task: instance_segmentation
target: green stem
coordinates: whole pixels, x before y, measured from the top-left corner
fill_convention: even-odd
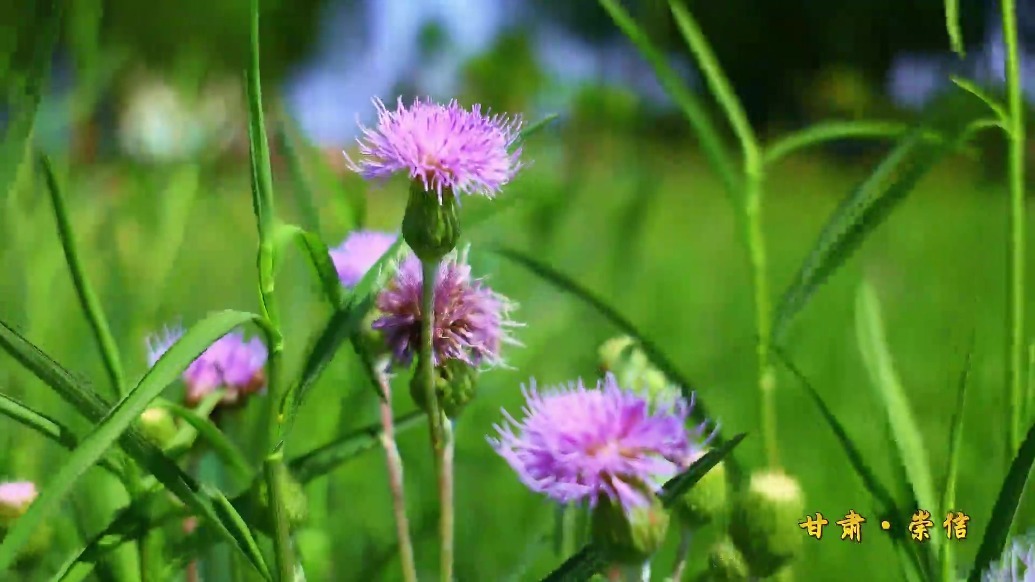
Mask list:
[[[447,498],[446,486],[452,480],[446,475],[447,465],[447,454],[443,423],[443,416],[439,407],[435,390],[435,373],[433,359],[434,301],[434,292],[438,277],[439,261],[422,261],[421,327],[418,365],[425,396],[433,454],[441,501]],[[440,569],[442,582],[452,582],[452,507],[443,505],[440,509],[440,533],[445,534],[441,540],[441,558]]]
[[[769,358],[770,346],[770,335],[771,305],[769,295],[767,271],[767,259],[762,220],[761,198],[763,173],[759,170],[747,172],[745,204],[744,210],[747,228],[746,235],[751,268],[754,299],[755,323],[757,338],[756,348],[758,383],[760,394],[761,424],[768,465],[772,468],[779,467],[776,402],[775,397],[776,382],[775,373]]]
[[[455,443],[452,420],[444,419],[443,426],[444,449],[439,476],[439,485],[441,516],[440,521],[441,553],[441,579],[449,582],[453,581],[453,563],[455,540],[454,466],[455,450]]]
[[[692,535],[690,528],[683,528],[680,533],[680,539],[676,558],[676,562],[671,579],[674,582],[680,582],[682,581],[689,562],[690,552],[690,546]]]
[[[406,582],[418,582],[417,573],[405,502],[404,487],[404,471],[402,461],[395,438],[393,412],[391,401],[391,384],[382,366],[375,364],[377,368],[375,373],[386,399],[378,399],[382,428],[381,442],[385,451],[389,480],[389,488],[391,492],[396,525],[400,560],[403,572],[403,577]]]
[[[1024,149],[1025,135],[1022,94],[1020,82],[1020,69],[1016,17],[1016,0],[1001,0],[1001,9],[1006,58],[1005,65],[1009,115],[1008,137],[1009,141],[1010,227],[1008,303],[1008,335],[1007,384],[1009,388],[1011,414],[1008,459],[1013,458],[1014,453],[1020,446],[1022,435],[1024,330],[1025,272],[1025,215],[1024,182]]]
[[[294,579],[294,560],[291,546],[290,529],[286,512],[283,504],[285,479],[283,473],[287,470],[284,464],[283,450],[279,449],[267,457],[265,464],[265,476],[270,498],[269,502],[273,526],[273,537],[276,565],[280,582],[288,582]]]

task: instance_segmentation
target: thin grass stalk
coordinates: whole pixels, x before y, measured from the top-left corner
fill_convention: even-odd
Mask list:
[[[382,428],[381,442],[385,452],[389,483],[397,532],[399,554],[404,580],[408,582],[418,582],[412,541],[406,509],[404,489],[404,468],[395,438],[394,429],[393,411],[391,403],[391,383],[380,366],[375,372],[386,399],[378,399]]]
[[[1010,414],[1008,459],[1012,459],[1022,440],[1023,407],[1024,399],[1023,380],[1025,315],[1024,311],[1025,291],[1025,237],[1024,160],[1025,129],[1024,124],[1024,105],[1020,80],[1020,67],[1016,17],[1016,0],[1001,0],[1001,13],[1005,51],[1005,65],[1009,120],[1008,134],[1009,146],[1008,162],[1010,197],[1009,215],[1008,322],[1007,384],[1009,392]]]
[[[438,277],[439,261],[430,261],[422,260],[421,331],[418,371],[424,391],[429,421],[429,427],[440,498],[440,581],[451,582],[453,565],[452,515],[453,513],[452,496],[446,492],[452,477],[446,474],[447,464],[447,451],[443,423],[444,417],[439,407],[435,390],[435,372],[433,358],[434,292]]]
[[[681,582],[683,578],[689,563],[691,542],[692,535],[689,528],[683,528],[680,534],[680,538],[676,556],[676,560],[672,575],[670,579],[673,582]]]

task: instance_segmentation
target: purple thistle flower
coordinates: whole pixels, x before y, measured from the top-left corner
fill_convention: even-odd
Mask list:
[[[1000,561],[993,563],[982,575],[982,582],[1035,582],[1035,531],[1023,536],[1016,537],[1005,551]]]
[[[19,514],[23,513],[39,494],[34,483],[30,481],[16,481],[14,482],[6,482],[0,483],[0,513],[9,514]]]
[[[398,235],[389,233],[367,230],[361,230],[349,234],[341,245],[330,250],[330,254],[339,278],[345,287],[354,287],[380,258],[397,241]]]
[[[659,491],[662,484],[690,465],[711,439],[701,439],[704,425],[689,433],[685,424],[694,404],[680,397],[652,408],[643,395],[619,386],[613,374],[608,373],[593,390],[586,388],[581,379],[567,386],[538,391],[534,380],[522,390],[527,402],[523,408],[526,418],[520,423],[504,410],[507,423],[495,426],[500,437],[488,439],[493,448],[509,463],[525,486],[560,503],[587,500],[594,508],[603,495],[619,503],[627,510],[649,503],[648,493]]]
[[[484,363],[491,366],[502,365],[500,351],[503,344],[519,344],[508,334],[508,328],[518,325],[509,319],[509,312],[516,306],[505,297],[493,291],[479,279],[472,279],[465,257],[453,255],[440,262],[434,300],[433,358],[436,366],[447,360],[459,360],[475,367]],[[372,328],[382,332],[396,362],[400,365],[409,365],[419,346],[421,319],[422,270],[420,259],[409,254],[402,262],[393,280],[381,291],[376,300],[376,307],[383,315],[373,322]]]
[[[363,137],[357,140],[362,158],[357,164],[345,153],[349,168],[368,179],[383,178],[400,171],[406,171],[412,180],[420,179],[426,191],[435,191],[441,204],[444,190],[467,194],[477,194],[492,198],[520,169],[521,148],[509,151],[517,141],[522,123],[520,116],[483,115],[478,104],[467,111],[454,100],[445,105],[415,99],[411,107],[405,107],[400,96],[395,111],[388,111],[381,100],[373,99],[378,115],[377,127],[372,129],[361,126]]]
[[[224,405],[236,404],[245,396],[263,389],[266,382],[264,370],[268,354],[267,348],[258,336],[246,341],[243,332],[233,331],[218,339],[187,367],[182,376],[187,389],[186,401],[189,406],[195,406],[208,394],[220,388],[228,390],[220,402]],[[158,360],[184,333],[180,327],[167,328],[160,333],[147,338],[149,366],[153,366]]]

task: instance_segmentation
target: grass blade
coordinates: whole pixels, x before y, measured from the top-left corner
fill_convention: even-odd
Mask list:
[[[382,433],[382,425],[378,423],[360,429],[343,436],[329,443],[290,460],[288,465],[291,472],[303,485],[328,473],[365,452],[379,446]],[[394,427],[397,434],[422,425],[423,411],[416,411],[394,419]]]
[[[770,165],[792,154],[804,149],[817,146],[831,141],[855,138],[879,139],[900,137],[910,129],[905,123],[873,121],[854,121],[831,121],[818,123],[780,138],[767,148],[763,155],[763,164]]]
[[[850,465],[867,491],[872,495],[881,514],[892,517],[899,517],[903,515],[888,488],[883,485],[873,471],[867,464],[859,448],[802,371],[778,348],[774,347],[773,353],[797,379],[815,405],[826,424],[830,427],[842,449]],[[923,580],[923,567],[909,540],[905,536],[902,528],[894,528],[888,532],[899,551],[900,559],[909,579]]]
[[[722,445],[711,449],[699,459],[690,465],[685,471],[666,482],[662,488],[659,498],[666,507],[675,501],[684,493],[689,490],[713,468],[726,457],[730,455],[735,447],[746,437],[746,433],[739,433]]]
[[[971,96],[963,93],[955,93],[933,110],[930,118],[912,130],[881,162],[868,177],[845,198],[829,219],[776,310],[772,332],[775,344],[781,339],[793,317],[804,308],[818,288],[858,250],[867,237],[881,224],[933,166],[967,139],[984,112],[980,103]],[[932,133],[942,137],[937,140],[929,139]]]
[[[527,140],[547,127],[558,118],[558,114],[549,114],[534,123],[528,125],[519,132],[518,139],[514,142],[514,147],[517,147],[523,144],[523,142]]]
[[[923,445],[923,440],[900,381],[894,368],[888,347],[878,299],[874,289],[866,282],[859,287],[856,305],[856,328],[859,347],[873,386],[876,390],[889,421],[896,445],[908,478],[910,487],[921,508],[938,508],[928,456]],[[931,543],[938,550],[942,542],[941,536],[932,536]]]
[[[270,579],[262,554],[250,554],[251,542],[251,533],[247,531],[236,531],[221,521],[212,504],[212,500],[203,493],[196,481],[180,469],[173,460],[137,430],[129,428],[121,440],[122,447],[131,457],[142,465],[174,495],[189,507],[196,514],[214,523],[218,533],[236,546],[265,579]],[[66,370],[41,350],[4,323],[0,321],[0,346],[59,395],[89,421],[100,424],[107,416],[111,406],[91,390],[82,385]]]
[[[638,26],[617,0],[598,0],[600,4],[608,13],[615,23],[649,62],[663,88],[680,108],[692,127],[701,145],[704,154],[718,175],[730,199],[735,199],[739,194],[739,180],[729,155],[706,109],[694,93],[690,91],[667,62],[663,54],[651,41],[648,34]]]
[[[248,482],[255,472],[245,456],[235,444],[208,418],[199,414],[194,410],[169,401],[159,400],[157,405],[168,410],[182,419],[197,431],[198,435],[206,440],[218,457],[220,457],[235,476],[242,481]]]
[[[9,191],[16,179],[29,150],[29,143],[32,133],[45,82],[49,74],[51,60],[61,32],[61,21],[67,2],[59,0],[36,2],[35,19],[43,19],[42,27],[23,27],[22,30],[34,32],[30,36],[36,41],[27,81],[21,91],[20,99],[13,103],[15,111],[0,144],[0,202],[5,201]]]
[[[319,236],[321,229],[319,213],[315,201],[314,193],[306,176],[305,166],[300,155],[297,130],[290,122],[290,116],[281,109],[280,114],[282,121],[278,126],[276,136],[278,144],[286,159],[289,172],[296,187],[294,194],[297,202],[300,216],[305,229]]]
[[[101,305],[86,277],[85,271],[80,260],[74,235],[61,189],[49,158],[43,154],[40,158],[40,165],[43,172],[52,203],[60,241],[79,302],[101,354],[104,366],[112,386],[113,393],[120,396],[125,392],[124,376],[118,349]]]
[[[79,445],[79,440],[70,429],[53,419],[0,392],[0,413],[51,440],[69,450],[73,450]],[[107,458],[103,458],[99,461],[99,465],[124,483],[126,478],[122,469]]]
[[[126,394],[81,443],[45,486],[37,499],[7,533],[0,548],[0,573],[5,572],[11,567],[19,552],[29,540],[32,534],[72,489],[81,475],[101,457],[131,426],[162,390],[176,379],[188,365],[212,343],[237,326],[255,319],[253,314],[225,311],[207,317],[187,331],[156,363],[133,389]]]
[[[335,312],[324,327],[313,346],[307,354],[299,380],[286,393],[279,409],[285,417],[284,436],[292,429],[295,414],[322,373],[344,342],[352,337],[373,304],[375,294],[394,273],[396,263],[408,249],[400,236],[356,286],[348,297],[346,304]]]
[[[974,565],[968,578],[968,582],[980,582],[982,573],[991,563],[999,558],[1003,551],[1023,495],[1035,461],[1035,423],[1030,428],[1010,467],[1002,485],[977,553]]]
[[[542,582],[587,582],[602,569],[606,566],[608,562],[604,554],[591,544],[585,546],[542,580]]]
[[[1004,130],[1009,126],[1008,122],[1009,116],[1004,105],[999,102],[986,91],[973,82],[967,79],[953,76],[951,80],[954,84],[983,101],[996,116],[997,120],[1001,123]]]
[[[591,307],[624,333],[635,339],[649,360],[671,381],[678,385],[684,397],[689,399],[694,391],[691,383],[662,352],[658,346],[644,336],[634,324],[593,293],[562,273],[526,254],[509,248],[497,247],[494,252],[522,266],[559,289],[579,299]],[[710,418],[699,396],[695,398],[694,416],[699,422]],[[713,441],[716,447],[720,447],[725,443],[720,434],[716,433]]]
[[[950,423],[948,458],[941,499],[941,507],[945,511],[954,511],[956,504],[956,488],[959,460],[959,453],[962,443],[962,431],[967,389],[972,365],[973,345],[973,339],[967,352],[965,362],[958,383],[955,407]],[[946,582],[956,582],[956,565],[954,544],[947,543],[942,546],[940,558],[942,575],[942,579]]]
[[[950,42],[951,50],[961,58],[965,57],[965,52],[960,24],[959,4],[959,0],[944,0],[946,28]]]
[[[283,255],[278,251],[285,242],[291,240],[296,243],[315,272],[326,300],[334,308],[338,308],[344,300],[344,290],[330,255],[328,248],[318,235],[307,231],[295,225],[282,223],[277,226],[275,237],[277,241],[278,257]]]

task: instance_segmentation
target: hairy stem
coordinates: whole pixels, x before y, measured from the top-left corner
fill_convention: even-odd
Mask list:
[[[381,443],[385,451],[393,509],[396,524],[400,559],[405,582],[418,582],[413,549],[405,503],[403,465],[395,439],[394,432],[393,410],[391,404],[391,384],[383,369],[379,368],[375,372],[386,399],[379,399],[379,404],[382,427]]]
[[[744,210],[746,225],[747,244],[751,268],[754,299],[755,323],[757,338],[756,348],[758,383],[760,394],[761,426],[768,465],[773,469],[779,466],[776,406],[775,393],[776,386],[775,373],[769,359],[771,307],[768,284],[766,250],[762,222],[761,199],[762,171],[747,171],[745,206]]]
[[[447,492],[446,488],[451,482],[451,476],[446,474],[447,468],[447,454],[442,415],[435,390],[435,373],[433,356],[434,304],[434,293],[438,275],[439,261],[422,261],[421,331],[418,367],[428,413],[430,435],[439,490],[440,499],[450,500],[450,504],[440,506],[440,533],[445,534],[440,541],[441,547],[440,574],[442,582],[452,582],[452,556],[453,558],[451,492]]]
[[[1016,0],[1001,0],[1001,9],[1006,61],[1005,65],[1009,115],[1008,138],[1009,142],[1010,228],[1009,249],[1007,382],[1011,412],[1008,459],[1012,459],[1015,451],[1019,448],[1022,436],[1023,382],[1025,275],[1025,211],[1024,188],[1024,144],[1025,140],[1024,111],[1020,81],[1020,68],[1016,16]]]

